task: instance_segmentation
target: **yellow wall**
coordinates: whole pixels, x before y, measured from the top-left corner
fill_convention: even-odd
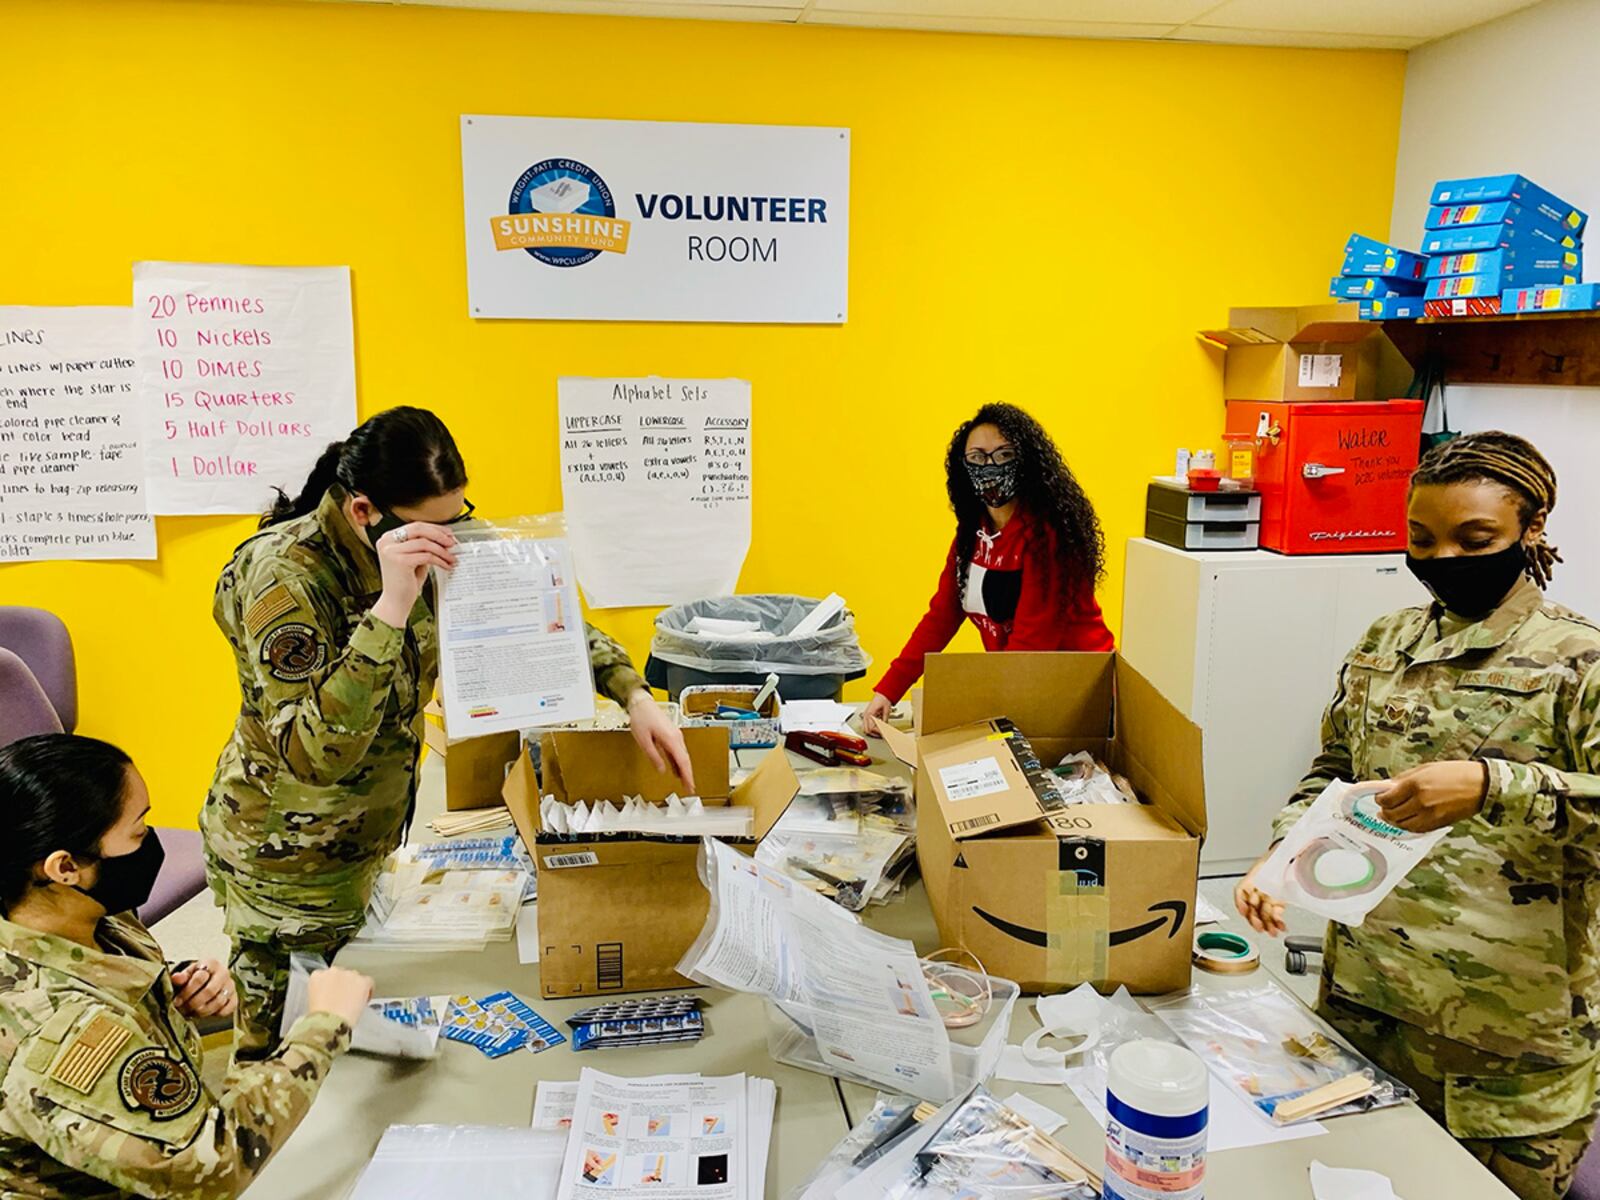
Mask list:
[[[479,509],[501,514],[557,508],[555,381],[559,375],[741,376],[754,382],[755,537],[742,588],[844,594],[858,614],[867,649],[883,664],[919,615],[951,535],[939,460],[950,430],[984,399],[1019,401],[1048,424],[1100,510],[1113,553],[1101,601],[1117,626],[1124,542],[1141,529],[1145,477],[1168,466],[1175,445],[1209,443],[1220,431],[1219,368],[1193,335],[1233,303],[1315,302],[1352,228],[1383,235],[1390,209],[1404,66],[1403,55],[1029,39],[553,16],[369,5],[129,0],[8,0],[0,45],[0,304],[127,303],[136,258],[353,267],[361,411],[409,402],[436,407],[462,443]],[[458,125],[461,112],[850,126],[852,132],[850,323],[810,328],[470,321],[466,314]],[[159,563],[0,566],[0,602],[45,605],[64,616],[80,650],[82,730],[121,742],[146,771],[162,822],[191,824],[237,699],[224,645],[208,616],[214,576],[250,523],[242,518],[161,518]],[[643,655],[652,613],[603,613],[600,620]],[[1361,131],[1319,146],[1319,120],[1346,131],[1360,113]]]

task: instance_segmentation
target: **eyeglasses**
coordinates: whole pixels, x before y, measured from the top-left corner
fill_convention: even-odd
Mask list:
[[[1017,457],[1017,452],[1013,446],[1002,446],[991,451],[987,451],[979,449],[968,451],[965,456],[965,461],[969,464],[975,466],[997,465],[1002,466],[1007,465],[1015,461]]]
[[[470,500],[464,497],[463,502],[464,508],[458,515],[442,523],[446,525],[455,525],[466,521],[472,518],[475,511],[475,507]]]

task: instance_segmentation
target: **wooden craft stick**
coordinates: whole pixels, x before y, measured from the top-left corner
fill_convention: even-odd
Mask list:
[[[1282,1126],[1341,1106],[1368,1094],[1376,1088],[1375,1080],[1363,1073],[1354,1073],[1288,1101],[1277,1104],[1273,1114],[1274,1122]]]

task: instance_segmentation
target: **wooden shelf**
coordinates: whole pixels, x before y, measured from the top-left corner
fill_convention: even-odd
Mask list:
[[[1384,321],[1385,333],[1415,370],[1429,354],[1439,356],[1447,383],[1484,383],[1561,386],[1600,386],[1600,310],[1587,312],[1564,312]]]

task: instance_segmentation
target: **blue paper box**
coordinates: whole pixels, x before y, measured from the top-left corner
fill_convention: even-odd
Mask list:
[[[1420,279],[1427,264],[1424,256],[1355,234],[1347,240],[1341,272],[1345,276],[1368,275],[1406,279]]]
[[[1586,311],[1600,308],[1600,283],[1586,283],[1570,285],[1508,289],[1502,295],[1501,311],[1505,314],[1520,313],[1566,311]]]
[[[1402,279],[1374,276],[1335,276],[1330,283],[1330,296],[1342,299],[1388,298],[1421,295],[1425,285],[1422,279]]]
[[[1587,214],[1521,175],[1497,175],[1437,182],[1430,197],[1433,205],[1455,205],[1508,200],[1535,210],[1550,221],[1580,235],[1586,226]]]
[[[1422,297],[1409,296],[1394,298],[1378,298],[1360,301],[1359,310],[1360,319],[1366,320],[1411,319],[1423,317],[1425,309],[1425,301]]]
[[[1506,288],[1499,274],[1486,273],[1480,274],[1449,276],[1426,281],[1425,299],[1448,299],[1463,297],[1500,295]]]
[[[1546,218],[1536,210],[1510,201],[1429,207],[1425,225],[1427,231],[1465,226],[1501,224],[1517,228],[1541,227],[1547,229],[1557,241],[1563,234],[1577,239],[1579,235],[1576,231]]]
[[[1574,283],[1582,278],[1582,250],[1563,249],[1540,244],[1478,252],[1438,255],[1428,258],[1424,277],[1430,279],[1456,275],[1479,274],[1499,274],[1506,277],[1506,287],[1527,283],[1550,282],[1566,282],[1560,276],[1571,275]],[[1539,274],[1513,278],[1513,273],[1534,272]]]
[[[1423,248],[1429,256],[1501,249],[1516,249],[1520,253],[1532,250],[1578,250],[1581,246],[1574,236],[1561,234],[1554,226],[1541,222],[1516,226],[1501,224],[1486,224],[1456,227],[1429,231],[1425,236]]]

